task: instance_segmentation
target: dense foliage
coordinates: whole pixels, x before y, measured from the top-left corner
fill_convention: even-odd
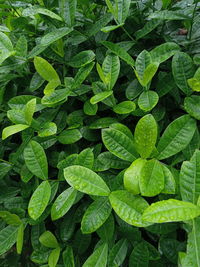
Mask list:
[[[0,113],[2,137],[0,143],[0,267],[24,266],[79,267],[154,266],[172,266],[193,267],[200,266],[200,143],[199,130],[200,108],[200,1],[188,0],[179,1],[167,0],[94,0],[0,0]]]

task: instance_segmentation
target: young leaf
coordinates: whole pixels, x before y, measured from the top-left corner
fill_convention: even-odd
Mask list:
[[[139,227],[144,227],[148,225],[149,225],[149,223],[142,220],[142,214],[144,211],[148,206],[148,204],[142,197],[138,196],[134,196],[133,194],[123,190],[113,191],[109,196],[109,199],[112,206],[114,210],[120,218],[129,224],[132,225]]]
[[[94,232],[100,227],[103,225],[103,224],[108,218],[112,210],[107,197],[101,197],[93,202],[87,209],[86,212],[85,212],[81,222],[81,229],[84,234],[88,234]]]
[[[164,132],[158,144],[157,148],[159,152],[158,158],[159,160],[164,159],[176,154],[186,147],[190,142],[193,136],[196,129],[196,123],[194,119],[193,119],[188,115],[184,115],[175,120],[169,125],[168,126]]]
[[[155,92],[150,90],[148,91],[144,91],[140,96],[138,100],[138,105],[140,109],[146,112],[151,110],[157,105],[159,98],[158,94]]]
[[[49,254],[48,262],[48,266],[51,267],[56,267],[57,265],[58,259],[59,261],[60,253],[60,248],[58,247],[52,250],[50,256]]]
[[[168,199],[151,204],[144,212],[142,217],[144,221],[155,223],[171,222],[182,221],[190,220],[200,215],[200,208],[197,206],[191,203],[174,199]]]
[[[16,246],[17,252],[17,254],[21,254],[22,252],[23,245],[24,239],[24,226],[25,225],[21,224],[18,229],[17,238]]]
[[[45,15],[52,18],[52,19],[56,19],[57,20],[62,21],[62,18],[53,12],[49,10],[42,7],[36,6],[32,6],[30,7],[29,7],[23,10],[22,15],[26,17],[33,16],[37,14],[40,14]]]
[[[41,45],[46,46],[48,46],[56,41],[69,34],[72,30],[72,28],[64,27],[63,28],[59,28],[55,30],[48,33],[42,37],[41,41]],[[38,73],[40,74],[39,71]],[[41,76],[43,77],[42,74]],[[51,78],[54,79],[56,78]]]
[[[160,163],[160,162],[155,159],[153,159],[151,160],[146,162],[141,170],[139,182],[139,184],[141,192],[142,195],[145,196],[151,197],[159,194],[164,188],[164,176],[162,167]]]
[[[119,57],[115,55],[111,54],[110,54],[108,55],[107,55],[103,62],[102,66],[102,70],[105,78],[106,79],[106,83],[108,86],[109,90],[112,90],[118,78],[120,70],[120,64]]]
[[[28,125],[19,124],[15,125],[9,126],[3,129],[2,134],[2,140],[4,140],[10,136],[14,134],[22,131],[28,128],[30,126]]]
[[[52,208],[51,209],[51,216],[52,220],[56,220],[64,216],[71,207],[73,204],[75,200],[77,193],[77,191],[72,188],[69,188],[64,191],[58,196],[53,204]]]
[[[58,243],[56,237],[49,231],[45,231],[39,238],[40,243],[44,246],[50,248],[56,248],[58,247]]]
[[[74,90],[81,86],[81,85],[83,82],[87,77],[89,75],[93,68],[95,63],[93,62],[90,63],[80,68],[75,77],[74,78],[74,84],[73,82],[72,87],[71,89]]]
[[[195,95],[191,95],[193,96],[187,97],[185,98],[184,102],[184,106],[185,110],[189,113],[188,114],[198,120],[200,120],[200,96]]]
[[[130,256],[129,261],[129,267],[142,266],[146,267],[149,266],[149,252],[148,248],[144,242],[141,242],[135,246]]]
[[[84,193],[93,195],[102,196],[108,196],[110,192],[109,188],[99,175],[98,175],[91,170],[87,168],[80,166],[71,166],[64,169],[64,176],[66,180],[71,186],[80,191]]]
[[[98,104],[97,103],[102,101],[109,97],[109,96],[113,94],[113,91],[111,90],[107,91],[105,91],[97,94],[90,99],[90,103],[94,105],[94,104]]]
[[[134,102],[130,101],[124,101],[120,103],[113,107],[113,111],[118,114],[126,114],[130,113],[136,109],[136,106]]]
[[[24,150],[24,157],[27,168],[36,176],[44,180],[46,180],[48,177],[48,165],[46,156],[45,152],[43,148],[40,144],[35,141],[30,141],[29,143]]]
[[[48,204],[51,194],[51,187],[48,181],[43,181],[37,188],[34,192],[29,202],[28,209],[29,216],[34,220],[36,220],[41,216]]]
[[[107,244],[103,244],[94,251],[85,262],[82,267],[89,267],[93,266],[98,267],[106,267],[107,263],[108,247],[108,245]]]
[[[151,154],[155,146],[157,138],[157,124],[154,118],[151,114],[148,114],[140,119],[137,124],[135,129],[134,136],[135,143],[137,151],[143,159],[144,158],[148,158]]]

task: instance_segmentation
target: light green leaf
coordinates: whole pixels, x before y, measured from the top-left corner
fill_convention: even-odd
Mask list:
[[[9,126],[3,129],[2,134],[2,140],[4,140],[8,137],[14,134],[22,131],[28,128],[30,126],[28,125],[19,124],[15,125]]]
[[[30,141],[29,143],[24,150],[24,157],[27,168],[36,176],[44,180],[46,180],[48,177],[48,165],[46,156],[45,152],[43,148],[40,144],[35,141]]]
[[[2,32],[0,32],[0,49],[2,53],[7,51],[13,51],[13,46],[11,41],[7,35]]]
[[[139,227],[144,227],[148,225],[150,224],[148,223],[143,221],[142,218],[142,214],[144,211],[148,206],[148,204],[142,197],[138,196],[134,196],[133,194],[123,190],[113,191],[109,196],[109,199],[112,206],[117,215],[123,220],[129,224],[132,225]]]
[[[100,31],[102,27],[106,26],[113,18],[112,14],[108,13],[107,13],[103,15],[102,15],[96,23],[91,25],[91,29],[90,27],[87,32],[87,36],[90,37],[96,34]]]
[[[36,107],[36,100],[35,98],[27,102],[26,106],[25,107],[24,113],[25,115],[26,122],[28,125],[32,125],[31,124],[33,118],[33,115],[35,111]]]
[[[64,191],[58,196],[53,204],[52,208],[51,209],[51,216],[52,220],[56,220],[64,216],[71,207],[73,204],[75,200],[77,193],[77,191],[72,188],[69,188]]]
[[[77,129],[68,129],[61,132],[61,133],[58,137],[58,141],[63,144],[72,144],[76,142],[82,138],[82,136],[79,130]]]
[[[92,169],[94,162],[94,154],[91,148],[87,148],[85,149],[78,155],[77,160],[77,164],[84,167],[91,169]]]
[[[38,132],[38,136],[41,137],[45,137],[53,135],[55,135],[57,131],[57,127],[55,123],[53,122],[48,122],[44,123]]]
[[[197,201],[200,194],[200,151],[196,150],[193,155],[190,161],[184,161],[181,167],[180,176],[180,190],[181,196],[184,201],[192,202],[193,204],[197,204]]]
[[[108,246],[107,244],[103,244],[94,251],[85,262],[82,267],[89,267],[93,266],[98,267],[106,267],[107,265]]]
[[[111,90],[109,91],[105,91],[97,94],[90,99],[90,103],[94,105],[94,104],[98,104],[97,103],[102,101],[109,97],[109,96],[113,94],[113,91]]]
[[[193,136],[196,129],[196,123],[194,119],[193,119],[188,115],[183,115],[168,125],[159,141],[157,148],[159,152],[158,158],[159,160],[164,159],[176,154],[185,148],[190,142]]]
[[[127,53],[125,49],[124,49],[118,45],[111,42],[106,41],[102,41],[101,43],[115,54],[118,56],[128,64],[131,66],[134,66],[135,63],[132,57]]]
[[[88,64],[94,60],[95,59],[95,55],[93,51],[91,50],[85,50],[87,51],[82,51],[73,57],[72,58],[72,59],[67,63],[71,66],[75,68],[79,68],[84,66]]]
[[[163,10],[159,11],[156,11],[150,14],[149,19],[153,19],[168,20],[183,20],[190,19],[190,17],[184,14],[182,13],[184,12],[179,11]]]
[[[41,45],[46,46],[48,46],[58,40],[67,35],[73,30],[72,28],[64,27],[63,28],[59,28],[55,30],[48,33],[42,37],[41,41]]]
[[[111,90],[112,90],[118,78],[120,70],[120,64],[119,57],[115,55],[111,54],[110,54],[108,55],[107,55],[103,62],[102,66],[102,70],[104,74],[105,80],[106,83],[110,91]]]
[[[146,162],[146,160],[144,159],[138,158],[140,159],[137,159],[131,164],[129,168],[127,168],[124,174],[124,185],[125,189],[135,195],[139,194],[140,192],[139,182],[141,175],[141,171],[144,166]]]
[[[135,151],[133,140],[131,139],[125,134],[119,130],[111,128],[107,129],[103,129],[102,132],[102,139],[104,144],[108,150],[116,156],[124,160],[130,161],[131,162],[136,159],[137,154]]]
[[[138,105],[140,109],[146,112],[151,110],[157,105],[159,98],[158,94],[155,92],[150,90],[148,91],[143,91],[138,100]]]
[[[49,254],[48,262],[48,266],[51,267],[56,267],[57,265],[57,263],[59,259],[60,255],[60,250],[62,250],[58,247],[52,250],[50,256]]]
[[[22,252],[24,237],[24,226],[25,225],[21,224],[18,229],[17,237],[16,248],[17,250],[17,254],[21,254]]]
[[[187,80],[187,82],[190,87],[194,91],[200,92],[200,80],[195,78],[191,78]]]
[[[90,73],[92,70],[95,64],[96,63],[92,62],[80,68],[74,78],[74,83],[72,85],[72,90],[74,90],[80,87],[80,86]]]
[[[129,12],[129,8],[131,3],[131,0],[116,0],[115,3],[116,4],[117,16],[116,18],[119,23],[121,23],[125,22],[125,21],[127,17]]]
[[[146,115],[139,120],[136,126],[134,134],[134,138],[137,151],[143,159],[144,158],[148,158],[151,154],[155,146],[157,138],[157,124],[154,118],[151,114],[147,114],[149,115]]]
[[[0,218],[4,220],[7,224],[12,225],[21,225],[22,222],[19,216],[15,214],[11,213],[8,211],[0,211]]]
[[[164,188],[161,193],[168,194],[175,194],[176,188],[176,182],[172,173],[168,168],[168,167],[162,164],[163,173],[164,175],[164,179],[165,183]]]
[[[123,22],[122,24],[114,25],[112,25],[101,28],[101,31],[107,33],[111,31],[115,31],[114,30],[119,28],[123,26],[124,24]]]
[[[22,15],[23,16],[27,17],[37,15],[35,14],[40,14],[45,15],[52,18],[57,20],[62,21],[62,18],[53,12],[47,9],[37,6],[31,6],[33,7],[29,7],[23,10]]]
[[[200,96],[195,95],[191,95],[193,96],[187,97],[185,98],[184,103],[184,107],[185,109],[189,114],[191,116],[198,120],[200,120]]]
[[[177,54],[178,51],[180,51],[180,47],[175,43],[171,42],[167,42],[167,43],[162,44],[156,47],[152,50],[150,52],[151,57],[153,62],[156,62],[160,64],[168,59],[172,56],[176,54]]]
[[[155,159],[153,159],[146,162],[141,170],[139,182],[140,190],[141,190],[141,194],[144,196],[152,197],[158,195],[164,188],[164,176],[162,166],[160,162]]]
[[[124,101],[120,103],[113,107],[113,111],[118,114],[126,114],[130,113],[136,109],[136,106],[134,102],[130,101]]]
[[[194,73],[194,65],[192,60],[190,56],[187,54],[183,52],[179,52],[175,54],[172,60],[172,71],[175,82],[179,89],[187,95],[191,94],[192,92],[192,90],[188,85],[187,81],[188,79],[193,77]]]
[[[45,231],[39,238],[40,243],[44,246],[50,248],[57,248],[58,246],[58,242],[55,236],[49,231]]]
[[[108,196],[110,192],[110,191],[108,187],[101,177],[91,170],[85,167],[79,166],[73,165],[75,166],[71,166],[64,169],[64,176],[66,180],[71,186],[80,191],[84,193],[93,195],[102,196]]]
[[[96,104],[91,104],[90,100],[87,100],[84,104],[84,105],[83,109],[85,114],[91,116],[95,115],[96,114],[98,109],[98,105]]]
[[[157,71],[159,66],[159,63],[157,62],[153,62],[149,64],[145,70],[141,81],[140,81],[142,86],[147,86],[149,82],[150,82]]]
[[[0,255],[2,255],[9,250],[14,245],[17,240],[17,237],[19,226],[16,226],[10,225],[4,228],[0,231]]]
[[[37,188],[34,192],[29,202],[28,209],[29,216],[34,220],[36,220],[41,216],[48,204],[51,194],[51,187],[48,181],[43,181]]]
[[[42,101],[42,104],[48,107],[51,107],[55,105],[60,103],[62,101],[66,101],[68,97],[71,93],[69,89],[70,88],[66,88],[64,89],[60,89],[56,90],[52,93],[50,95],[48,94],[43,97],[41,103]]]

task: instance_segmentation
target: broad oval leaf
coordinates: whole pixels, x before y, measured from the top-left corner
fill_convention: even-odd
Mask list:
[[[112,209],[109,202],[107,197],[101,197],[93,202],[87,209],[85,212],[81,222],[81,229],[84,234],[88,234],[94,232],[103,225],[103,224],[108,218],[112,210]]]
[[[58,247],[58,243],[56,237],[49,231],[45,231],[39,238],[40,243],[44,246],[50,248],[56,248]]]
[[[75,166],[71,166],[64,169],[64,176],[67,182],[73,187],[79,191],[88,194],[100,196],[108,196],[110,192],[110,191],[108,187],[101,177],[91,170],[87,168],[82,166],[78,166],[74,165]]]
[[[28,125],[19,124],[15,125],[9,126],[3,129],[2,134],[2,140],[4,140],[10,136],[14,134],[22,131],[28,128],[30,126]]]
[[[172,56],[176,54],[177,54],[178,51],[180,51],[180,47],[175,43],[171,42],[167,42],[167,43],[162,44],[156,47],[152,50],[150,52],[151,57],[153,62],[156,62],[161,63],[165,61],[171,57]]]
[[[51,194],[51,187],[48,181],[43,181],[37,188],[34,192],[29,202],[28,209],[29,216],[34,220],[36,220],[41,216],[48,204]]]
[[[72,188],[68,188],[58,196],[53,204],[52,208],[51,209],[51,216],[52,220],[56,220],[64,216],[71,207],[73,204],[75,200],[77,193],[77,191]]]
[[[70,60],[68,64],[73,67],[75,68],[79,68],[86,65],[87,64],[91,62],[95,59],[95,55],[93,51],[91,50],[85,50],[87,51],[82,51],[76,55]]]
[[[61,251],[60,247],[56,247],[58,248],[53,249],[50,254],[48,260],[48,266],[51,267],[56,267],[60,256],[60,251]]]
[[[131,225],[133,225],[139,227],[144,227],[149,225],[149,223],[142,220],[142,214],[147,207],[148,207],[148,203],[141,197],[139,196],[135,196],[131,193],[128,192],[124,190],[119,190],[111,193],[109,197],[110,202],[114,210],[119,217],[126,222]]]
[[[60,133],[60,135],[58,137],[58,141],[63,144],[72,144],[76,142],[82,138],[82,135],[78,129],[67,129]]]
[[[44,180],[46,180],[48,177],[48,165],[46,156],[45,152],[43,148],[40,144],[35,141],[30,141],[29,143],[24,150],[24,157],[27,168],[36,176]]]
[[[191,203],[174,199],[168,199],[151,204],[144,212],[142,217],[144,221],[155,223],[171,222],[182,221],[190,220],[200,215],[200,207],[197,206]]]
[[[156,92],[149,90],[150,91],[146,91],[141,94],[138,100],[138,105],[140,109],[146,112],[151,110],[157,105],[159,98],[158,94]]]
[[[113,111],[118,114],[128,114],[135,110],[136,108],[136,106],[134,102],[130,101],[124,101],[120,103],[113,107]]]
[[[105,81],[110,91],[111,90],[112,90],[118,78],[120,70],[120,64],[119,57],[115,55],[111,54],[107,55],[103,62],[102,66],[102,70],[105,78]]]
[[[159,152],[158,158],[159,160],[164,159],[176,154],[186,147],[190,142],[193,136],[196,129],[196,123],[194,119],[193,119],[188,115],[184,115],[175,120],[170,124],[168,126],[164,132],[158,144],[157,148]]]
[[[113,91],[111,90],[107,91],[105,91],[97,94],[90,99],[90,103],[94,105],[95,104],[104,100],[113,94]]]

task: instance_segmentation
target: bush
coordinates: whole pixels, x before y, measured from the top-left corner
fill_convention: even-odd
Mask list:
[[[200,115],[200,69],[199,30],[200,24],[199,1],[146,0],[142,1],[120,0],[113,1],[67,0],[32,0],[12,1],[0,0],[1,17],[0,36],[0,84],[1,126],[2,134],[0,156],[0,266],[100,267],[129,266],[179,266],[187,267],[200,266],[200,149],[199,125]]]

